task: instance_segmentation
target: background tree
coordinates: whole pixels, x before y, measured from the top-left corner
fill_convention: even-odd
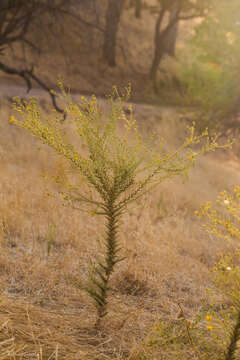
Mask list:
[[[166,42],[166,46],[165,48],[166,54],[168,54],[170,56],[175,56],[176,45],[178,32],[179,25],[179,21],[174,21],[174,20],[177,15],[178,9],[178,7],[174,7],[174,6],[170,8],[169,13],[169,22],[172,22],[173,20],[173,26],[172,24],[171,29],[168,34],[168,38]]]
[[[112,67],[116,66],[116,53],[117,35],[120,19],[124,4],[125,0],[109,0],[107,9],[106,14],[106,21],[104,39],[103,52],[103,56],[108,65]]]
[[[45,82],[38,77],[34,72],[34,66],[30,65],[26,63],[24,68],[14,67],[11,66],[4,61],[4,53],[7,48],[12,47],[17,44],[22,46],[22,50],[24,51],[26,46],[32,50],[37,51],[39,55],[42,52],[39,46],[29,38],[29,34],[38,23],[38,21],[42,16],[46,15],[50,18],[55,18],[58,12],[66,8],[65,2],[62,0],[31,0],[27,1],[21,0],[3,0],[0,4],[0,70],[8,74],[20,76],[24,79],[27,85],[28,91],[32,88],[32,81],[35,81],[36,83],[50,94],[54,106],[57,111],[62,112],[62,110],[57,105],[55,96]],[[41,31],[46,31],[46,29],[41,29]]]
[[[141,17],[143,2],[142,0],[135,0],[135,17],[139,19],[140,17],[141,19]]]
[[[157,72],[162,59],[166,54],[173,55],[175,52],[175,46],[177,38],[177,32],[178,24],[180,20],[187,20],[195,18],[204,16],[206,11],[210,5],[210,2],[207,3],[205,0],[192,2],[191,0],[159,0],[159,7],[153,9],[153,13],[157,13],[158,14],[155,26],[154,47],[154,54],[152,63],[149,75],[152,82],[155,92],[158,92],[157,81]]]
[[[213,127],[218,126],[226,128],[239,129],[239,121],[237,120],[240,108],[240,78],[239,74],[240,54],[240,28],[239,23],[240,5],[237,0],[233,0],[226,2],[223,0],[218,1],[214,0],[212,8],[207,17],[196,27],[194,36],[185,51],[191,52],[192,56],[192,62],[183,64],[181,80],[185,86],[190,102],[194,102],[201,105],[201,116],[197,116],[209,126]],[[207,125],[203,123],[203,127]]]

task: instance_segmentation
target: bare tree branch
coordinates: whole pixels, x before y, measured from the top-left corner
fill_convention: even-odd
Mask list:
[[[80,15],[76,15],[76,14],[71,12],[64,9],[59,9],[59,12],[63,14],[67,15],[73,18],[87,26],[92,27],[98,30],[103,33],[105,32],[105,29],[104,29],[98,25],[94,23],[91,23],[82,18]]]
[[[1,62],[0,63],[0,70],[1,70],[8,74],[15,75],[22,77],[25,81],[27,86],[27,92],[29,92],[32,88],[32,80],[33,80],[45,90],[48,92],[51,98],[54,107],[59,113],[63,114],[64,121],[66,117],[66,113],[57,105],[56,98],[56,96],[46,84],[41,80],[33,73],[33,69],[29,70],[20,70],[10,67],[5,64]]]

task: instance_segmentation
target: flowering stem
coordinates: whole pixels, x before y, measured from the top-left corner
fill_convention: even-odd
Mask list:
[[[199,352],[195,345],[191,335],[189,325],[187,320],[184,314],[184,312],[180,303],[178,303],[178,305],[180,309],[181,316],[182,316],[185,322],[188,338],[190,343],[192,347],[196,357],[200,360],[201,360],[201,357]]]
[[[237,320],[235,326],[231,335],[231,337],[227,352],[226,351],[224,360],[233,360],[235,359],[234,354],[237,348],[237,342],[239,341],[240,337],[240,309],[238,309],[238,313]]]

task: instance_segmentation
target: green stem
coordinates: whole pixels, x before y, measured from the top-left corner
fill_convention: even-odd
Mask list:
[[[117,209],[114,203],[115,201],[114,196],[110,196],[107,204],[106,205],[107,210],[106,214],[107,222],[107,230],[105,243],[106,249],[106,254],[104,264],[98,261],[98,267],[95,272],[98,276],[97,284],[95,280],[95,284],[98,290],[98,294],[100,295],[101,301],[97,301],[98,317],[97,321],[95,325],[98,329],[100,327],[102,319],[106,315],[107,311],[107,301],[109,286],[109,282],[111,275],[114,271],[114,267],[120,260],[117,255],[119,249],[117,241],[117,231],[118,221],[120,214],[115,210]]]
[[[240,337],[240,309],[238,309],[238,315],[236,323],[231,336],[230,343],[228,347],[227,353],[225,355],[225,360],[234,360],[235,358],[234,354],[237,348],[237,343]]]

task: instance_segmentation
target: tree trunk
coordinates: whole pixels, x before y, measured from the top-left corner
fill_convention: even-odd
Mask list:
[[[158,93],[157,78],[157,72],[162,59],[164,55],[163,47],[162,49],[161,46],[159,46],[155,47],[155,49],[154,56],[150,72],[150,78],[152,82],[154,91],[156,93]]]
[[[139,19],[141,18],[142,4],[142,0],[135,0],[135,16],[138,20]]]
[[[108,65],[112,67],[116,66],[116,51],[117,35],[120,19],[121,14],[123,9],[124,1],[126,0],[109,0],[108,3],[108,7],[106,15],[106,22],[104,42],[103,49],[103,56]]]
[[[7,12],[6,9],[8,8],[9,2],[8,0],[1,0],[0,3],[0,42],[1,44],[2,33],[3,27],[5,20]]]
[[[177,14],[178,9],[176,8],[178,7],[173,7],[170,11],[169,20],[170,22],[173,21],[173,24],[166,38],[166,45],[165,43],[166,49],[166,54],[167,54],[173,57],[175,56],[175,50],[178,32],[178,28],[179,22],[174,20]]]
[[[156,93],[158,92],[157,81],[157,72],[162,59],[163,59],[164,55],[168,54],[170,55],[174,54],[177,35],[178,23],[179,7],[172,7],[171,10],[164,8],[162,8],[160,12],[156,23],[155,30],[155,37],[154,46],[155,44],[154,56],[151,67],[150,72],[150,78],[153,84],[153,88]],[[167,26],[161,31],[161,27],[163,19],[167,10],[171,11],[170,12],[169,19]]]
[[[158,67],[162,58],[163,54],[162,49],[163,51],[162,42],[161,25],[166,12],[166,8],[162,8],[157,19],[157,21],[155,27],[155,31],[154,44],[155,46],[154,51],[154,55],[150,71],[150,78],[153,83],[155,92],[156,92],[157,88],[156,80]]]

